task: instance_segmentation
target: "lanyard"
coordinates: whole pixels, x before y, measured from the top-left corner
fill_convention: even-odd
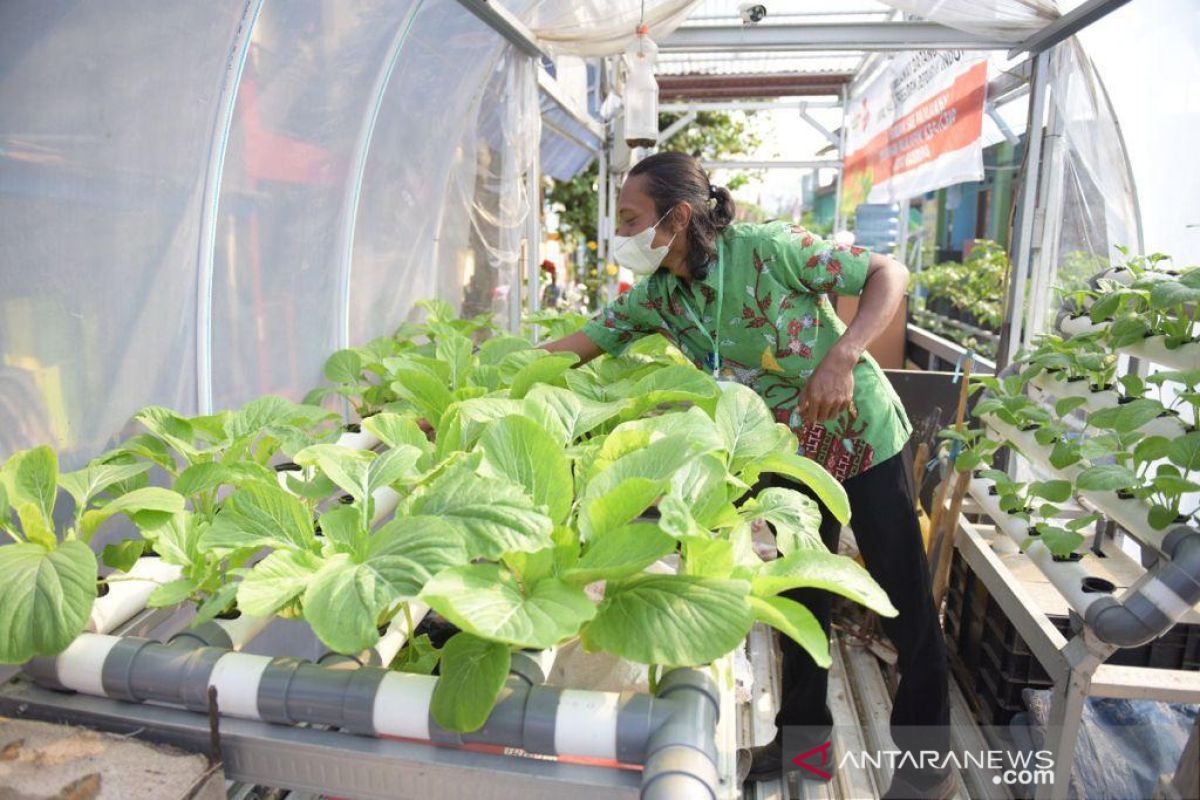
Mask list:
[[[723,307],[723,252],[718,241],[717,248],[717,284],[715,326],[715,335],[709,334],[707,328],[692,307],[691,286],[688,287],[688,292],[684,292],[685,296],[684,308],[693,323],[704,338],[708,340],[712,350],[710,362],[714,379],[719,376],[720,364],[720,330]]]

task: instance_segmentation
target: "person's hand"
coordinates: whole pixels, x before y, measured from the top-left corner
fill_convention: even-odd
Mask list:
[[[807,424],[819,423],[836,417],[848,409],[854,415],[853,392],[854,388],[853,367],[857,359],[834,346],[820,362],[807,381],[801,397],[800,415]]]

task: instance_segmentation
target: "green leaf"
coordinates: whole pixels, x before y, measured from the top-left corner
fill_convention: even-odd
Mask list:
[[[431,675],[440,660],[442,651],[434,647],[428,635],[422,634],[407,642],[388,668],[395,670],[412,674]]]
[[[463,630],[483,638],[516,646],[543,649],[553,646],[577,633],[581,625],[595,615],[596,609],[582,590],[557,578],[545,578],[537,582],[526,595],[511,573],[494,564],[469,564],[442,571],[426,584],[421,596],[434,610]]]
[[[488,428],[479,441],[479,449],[484,453],[483,470],[495,478],[505,479],[524,487],[536,505],[546,507],[552,520],[557,523],[565,522],[574,496],[571,467],[561,446],[540,426],[528,418],[517,416],[508,416]]]
[[[411,514],[437,517],[456,527],[464,537],[470,558],[496,559],[506,552],[515,551],[534,552],[551,544],[550,535],[553,525],[549,517],[535,508],[527,494],[519,487],[507,482],[481,477],[466,469],[449,470],[433,482],[426,493],[416,498],[411,507]]]
[[[394,372],[395,381],[390,385],[398,396],[410,402],[420,415],[429,421],[440,420],[443,414],[453,401],[451,393],[441,381],[427,372],[416,369],[401,369]]]
[[[722,538],[693,538],[684,543],[685,561],[685,574],[711,578],[723,579],[732,577],[736,567],[734,548],[730,540]]]
[[[1151,306],[1156,309],[1170,309],[1179,306],[1200,301],[1200,291],[1173,280],[1159,281],[1152,288],[1150,294]]]
[[[143,462],[130,464],[101,464],[93,463],[80,470],[60,475],[58,479],[58,485],[69,493],[75,500],[77,508],[82,508],[88,505],[91,499],[115,484],[145,473],[151,468],[151,464]]]
[[[436,357],[449,367],[449,381],[451,389],[457,389],[465,384],[471,368],[472,346],[470,339],[460,335],[438,336],[435,346]]]
[[[609,531],[588,543],[575,567],[565,571],[562,579],[578,584],[585,584],[600,580],[614,580],[627,577],[639,572],[675,550],[677,542],[650,523],[634,523]]]
[[[844,489],[833,476],[816,462],[800,455],[788,453],[768,455],[755,465],[755,471],[782,474],[809,487],[839,522],[847,524],[850,518],[849,503]]]
[[[107,545],[103,550],[101,560],[108,566],[121,572],[128,572],[143,554],[145,541],[139,538]]]
[[[191,628],[197,627],[232,609],[235,603],[238,586],[235,582],[231,581],[221,584],[216,591],[212,592],[200,602],[195,615],[190,623]]]
[[[1079,533],[1044,523],[1040,523],[1035,526],[1039,533],[1039,537],[1028,537],[1022,544],[1022,549],[1027,549],[1028,545],[1039,540],[1055,555],[1061,557],[1066,557],[1075,551],[1084,540],[1084,536]]]
[[[717,402],[715,421],[717,429],[730,456],[730,472],[739,473],[743,466],[777,451],[780,437],[774,418],[762,398],[750,388],[736,383],[725,387]]]
[[[1159,475],[1154,478],[1153,482],[1155,489],[1165,494],[1175,497],[1189,493],[1200,492],[1200,484],[1190,481],[1178,476],[1166,475]]]
[[[524,397],[535,385],[553,383],[567,370],[578,362],[578,356],[573,353],[557,353],[543,356],[521,368],[512,379],[509,395],[513,398],[519,399]]]
[[[180,578],[157,587],[150,595],[147,602],[147,607],[158,608],[174,606],[190,598],[198,589],[189,578]]]
[[[526,400],[544,406],[558,418],[568,435],[567,441],[574,441],[591,432],[597,427],[619,415],[627,406],[627,402],[600,402],[579,396],[569,390],[557,386],[539,385],[533,387],[526,395]]]
[[[580,526],[590,540],[615,531],[635,519],[654,503],[667,489],[667,481],[633,477],[623,481],[610,491],[597,498],[583,502],[580,518]]]
[[[378,579],[386,588],[389,606],[397,601],[415,598],[432,578],[444,570],[468,563],[469,558],[462,535],[450,524],[434,517],[411,516],[395,520],[383,526],[370,538],[363,563],[377,574]]]
[[[171,515],[184,510],[184,498],[176,492],[158,487],[148,487],[132,491],[114,499],[100,508],[88,511],[82,517],[81,530],[84,540],[88,541],[101,524],[113,516],[120,513],[128,515],[141,527],[156,527],[166,521]],[[151,520],[143,520],[139,516],[151,512]]]
[[[756,498],[743,505],[742,517],[752,519],[762,519],[774,525],[777,547],[781,554],[785,556],[798,551],[812,549],[826,549],[820,535],[821,515],[817,504],[810,498],[794,490],[773,487],[763,490]]]
[[[1156,530],[1160,530],[1164,529],[1173,523],[1177,515],[1176,511],[1177,510],[1156,504],[1152,506],[1148,515],[1148,521],[1152,528]]]
[[[1108,464],[1089,467],[1081,471],[1076,478],[1077,489],[1091,491],[1113,491],[1132,488],[1137,485],[1137,479],[1133,472],[1127,468],[1116,464]]]
[[[80,541],[67,541],[50,551],[38,544],[18,543],[0,547],[0,607],[5,611],[0,616],[0,663],[20,664],[37,655],[54,655],[66,648],[83,629],[89,617],[96,594],[96,559],[90,548]]]
[[[1073,411],[1087,404],[1087,398],[1075,396],[1076,397],[1065,397],[1058,400],[1055,404],[1055,414],[1059,417],[1064,417],[1068,415]]]
[[[753,615],[746,596],[750,586],[746,581],[726,580],[679,575],[658,575],[650,574],[607,584],[604,600],[594,619],[584,628],[582,635],[585,647],[590,650],[602,650],[639,663],[678,666],[705,665],[733,650],[748,633],[753,623]]]
[[[1138,398],[1129,403],[1095,411],[1088,415],[1088,424],[1095,427],[1112,430],[1122,434],[1134,431],[1156,418],[1163,411],[1163,406],[1155,400],[1144,398]]]
[[[1072,485],[1070,481],[1064,480],[1050,480],[1029,483],[1028,494],[1034,497],[1040,497],[1053,503],[1062,503],[1070,499],[1072,491]]]
[[[355,350],[346,349],[335,352],[329,357],[325,363],[323,372],[326,379],[333,383],[340,384],[355,384],[361,380],[363,367],[361,358]]]
[[[1200,468],[1200,432],[1190,432],[1171,441],[1169,446],[1167,455],[1171,462],[1183,469],[1191,471]]]
[[[684,402],[699,405],[711,411],[713,400],[717,398],[719,391],[715,381],[708,375],[688,365],[674,365],[660,368],[639,379],[621,393],[633,402],[627,415],[635,417],[659,405]]]
[[[819,588],[845,597],[869,608],[884,616],[891,617],[898,614],[887,595],[864,568],[849,558],[826,551],[806,550],[764,564],[753,580],[753,593],[759,596],[770,596],[795,588]]]
[[[193,497],[203,492],[207,492],[226,482],[227,470],[222,464],[215,462],[201,462],[187,467],[177,478],[174,488],[176,492],[187,497]]]
[[[200,451],[195,446],[195,433],[190,422],[169,409],[157,406],[148,406],[136,413],[134,419],[139,422],[152,434],[161,440],[163,444],[173,449],[190,462],[194,461]]]
[[[304,616],[320,640],[336,653],[354,654],[371,647],[379,641],[378,627],[380,614],[386,609],[385,587],[381,585],[373,571],[356,563],[347,554],[335,554],[327,559],[319,571],[309,580],[302,599]]]
[[[832,663],[828,640],[817,619],[804,605],[788,598],[776,596],[761,598],[753,596],[748,597],[756,620],[772,627],[787,635],[807,652],[818,666],[828,669]]]
[[[321,559],[313,553],[302,551],[279,550],[271,553],[261,560],[244,577],[237,586],[237,605],[242,612],[251,616],[264,617],[271,616],[303,595],[309,584],[322,565]]]
[[[323,538],[331,544],[334,551],[355,554],[365,545],[370,535],[370,530],[364,526],[363,516],[359,509],[352,506],[338,504],[325,509],[320,515],[319,524]]]
[[[533,345],[527,339],[506,335],[491,337],[481,345],[478,355],[481,364],[490,365],[499,365],[506,356],[514,352],[533,349]]]
[[[1051,465],[1058,469],[1062,469],[1078,462],[1081,457],[1078,446],[1072,442],[1059,442],[1054,445],[1049,458]]]
[[[1146,437],[1137,443],[1133,450],[1133,457],[1135,462],[1142,463],[1157,461],[1168,457],[1171,441],[1165,437],[1156,435]]]
[[[49,446],[39,446],[19,453],[11,457],[6,467],[12,469],[9,490],[11,503],[20,511],[21,506],[31,506],[40,518],[40,527],[50,531],[54,529],[53,517],[58,481],[58,465],[56,453]]]
[[[200,542],[204,549],[221,550],[256,549],[260,547],[310,549],[316,545],[312,519],[307,508],[300,500],[278,487],[251,485],[237,490],[228,498],[208,529],[201,535]]]
[[[426,435],[417,424],[413,416],[406,414],[399,414],[387,412],[382,412],[366,418],[362,424],[363,428],[380,439],[389,447],[395,448],[405,444],[424,452],[430,452],[432,447]]]
[[[509,648],[501,644],[487,641],[459,632],[448,641],[442,651],[440,677],[435,686],[430,707],[430,711],[436,723],[446,730],[465,732],[476,730],[486,722],[507,679],[510,667],[511,655]]]
[[[418,473],[416,465],[423,455],[419,449],[406,445],[397,446],[380,454],[339,445],[327,444],[318,444],[307,447],[294,455],[295,462],[303,466],[315,466],[338,486],[354,498],[360,506],[366,503],[374,491],[405,477],[415,478]]]

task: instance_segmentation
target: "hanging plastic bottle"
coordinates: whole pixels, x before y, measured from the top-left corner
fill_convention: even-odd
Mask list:
[[[658,52],[656,44],[649,38],[647,26],[638,26],[636,40],[624,54],[628,71],[625,89],[625,142],[631,147],[653,147],[658,139],[658,85],[654,75]]]

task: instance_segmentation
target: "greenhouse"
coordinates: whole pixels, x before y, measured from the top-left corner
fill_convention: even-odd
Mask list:
[[[0,15],[0,800],[412,798],[1180,800],[1200,797],[1200,159],[1200,7],[1191,0],[285,0],[4,0]]]

